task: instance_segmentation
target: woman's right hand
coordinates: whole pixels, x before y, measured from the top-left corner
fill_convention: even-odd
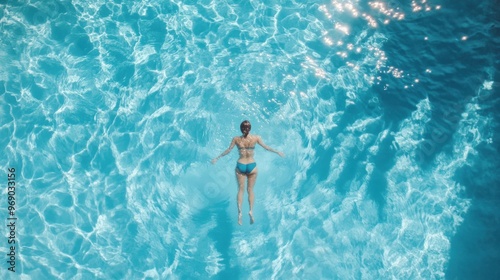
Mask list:
[[[211,160],[211,163],[214,164],[217,162],[217,158],[215,158]]]
[[[277,152],[280,157],[285,157],[284,153],[280,152]]]

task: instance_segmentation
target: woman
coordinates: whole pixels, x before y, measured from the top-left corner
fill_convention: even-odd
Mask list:
[[[253,188],[257,177],[258,171],[254,158],[254,150],[256,143],[257,143],[267,150],[276,153],[284,158],[284,154],[271,148],[264,144],[260,136],[256,135],[250,135],[251,126],[250,121],[246,120],[241,123],[240,128],[242,135],[234,137],[228,149],[224,151],[221,155],[211,161],[214,165],[219,158],[228,154],[233,148],[236,145],[239,151],[239,158],[236,165],[235,171],[238,184],[238,193],[237,197],[238,211],[238,224],[242,226],[242,218],[241,209],[243,197],[245,181],[245,176],[247,179],[247,186],[249,206],[250,223],[253,224],[254,220],[252,212],[253,208],[254,197]]]

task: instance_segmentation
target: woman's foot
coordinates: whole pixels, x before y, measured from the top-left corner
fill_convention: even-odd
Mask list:
[[[240,211],[238,214],[238,224],[241,225],[242,225],[242,215]]]
[[[254,219],[251,211],[249,212],[250,220],[250,224],[253,224],[254,223]]]

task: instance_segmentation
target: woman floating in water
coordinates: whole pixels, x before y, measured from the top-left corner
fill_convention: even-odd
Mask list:
[[[267,150],[276,153],[284,158],[284,154],[271,148],[264,144],[260,136],[256,135],[250,135],[251,125],[249,121],[245,120],[240,124],[240,129],[243,135],[234,137],[228,149],[224,151],[221,155],[211,161],[214,165],[219,158],[228,154],[233,148],[236,145],[239,151],[239,158],[236,165],[235,171],[238,184],[238,193],[237,197],[238,211],[238,223],[242,225],[242,215],[241,211],[245,182],[245,176],[247,179],[247,186],[249,206],[250,223],[253,224],[254,220],[252,212],[253,208],[254,197],[253,188],[257,177],[258,171],[254,158],[254,150],[256,143],[257,143]]]

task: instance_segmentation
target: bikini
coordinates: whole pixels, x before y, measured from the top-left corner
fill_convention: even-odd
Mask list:
[[[237,163],[236,168],[243,174],[250,174],[252,171],[256,166],[256,162],[245,164],[238,162]],[[242,148],[238,147],[239,150],[244,149],[253,149],[256,147],[249,147],[245,148],[245,147]]]

